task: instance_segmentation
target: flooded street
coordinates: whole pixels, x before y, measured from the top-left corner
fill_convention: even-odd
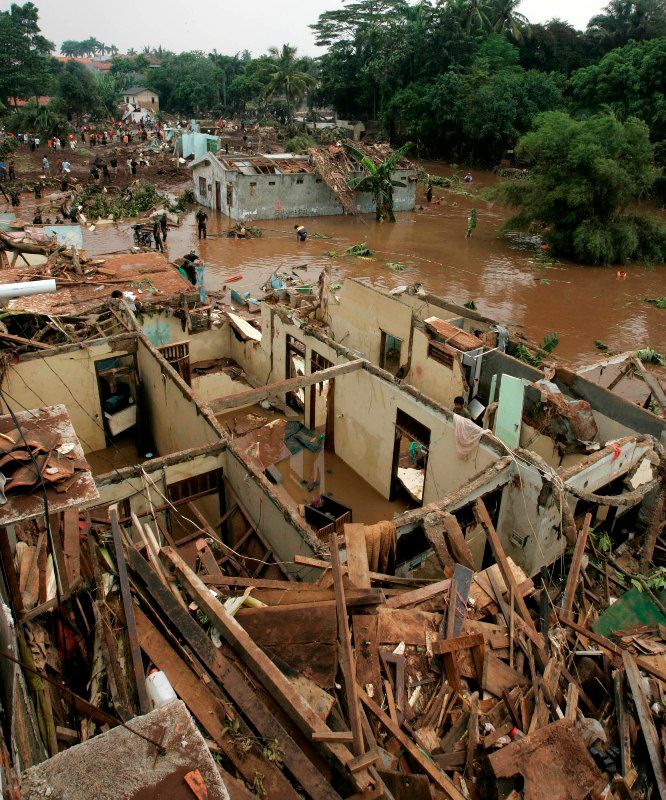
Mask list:
[[[372,217],[323,217],[297,220],[310,232],[307,242],[299,245],[294,234],[295,219],[259,221],[264,237],[250,240],[227,239],[224,233],[232,224],[228,218],[209,210],[208,240],[200,242],[200,253],[207,266],[206,283],[209,289],[221,289],[229,278],[243,276],[231,285],[239,292],[249,291],[252,298],[261,295],[260,288],[272,271],[288,273],[305,264],[308,270],[296,269],[293,276],[314,283],[323,267],[332,265],[334,280],[341,283],[346,276],[366,277],[387,288],[419,281],[430,291],[461,304],[473,299],[479,312],[506,323],[523,326],[528,337],[541,341],[545,334],[555,330],[561,339],[556,354],[575,363],[603,356],[594,343],[600,339],[614,352],[649,346],[666,351],[666,313],[640,298],[666,296],[666,272],[663,267],[652,270],[637,266],[625,267],[626,277],[618,279],[615,268],[586,267],[564,262],[544,263],[536,246],[523,246],[498,238],[496,233],[510,212],[506,208],[482,198],[480,193],[495,181],[493,174],[475,173],[469,196],[435,188],[433,204],[427,205],[420,185],[416,212],[398,214],[396,224],[377,224]],[[130,227],[100,226],[92,234],[86,231],[84,245],[90,254],[109,252],[132,244]],[[169,233],[169,258],[175,259],[197,245],[193,212],[185,217],[180,228]],[[372,260],[345,256],[344,249],[364,241],[373,252]],[[468,211],[474,206],[478,211],[478,224],[470,239],[466,237]],[[425,164],[432,173],[452,174],[444,165]],[[404,270],[393,271],[387,263],[404,265]]]

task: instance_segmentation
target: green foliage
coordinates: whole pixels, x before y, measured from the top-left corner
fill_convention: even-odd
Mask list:
[[[557,333],[553,331],[545,335],[543,340],[542,349],[549,353],[553,351],[556,348],[560,341],[559,337]]]
[[[396,271],[403,271],[406,269],[405,265],[399,262],[385,261],[385,264],[389,270]]]
[[[656,306],[658,308],[662,309],[666,309],[666,296],[656,298],[651,298],[645,297],[641,298],[643,301]]]
[[[570,85],[576,109],[583,111],[595,111],[609,109],[621,119],[626,119],[631,116],[639,117],[649,125],[653,141],[666,139],[666,103],[663,90],[666,85],[666,36],[641,43],[633,41],[608,53],[597,63],[579,70],[572,75]]]
[[[368,257],[372,256],[372,251],[368,247],[366,241],[352,246],[345,249],[344,253],[351,256],[358,257]]]
[[[288,44],[284,44],[281,49],[269,48],[269,59],[266,84],[264,90],[265,96],[270,99],[280,92],[285,96],[287,111],[287,122],[291,122],[293,118],[293,109],[303,98],[308,90],[314,86],[316,82],[315,76],[307,71],[307,62],[296,57],[297,48]]]
[[[194,193],[192,189],[185,189],[177,198],[175,205],[175,210],[180,211],[186,211],[195,201],[195,197]]]
[[[43,139],[56,135],[64,137],[68,134],[70,127],[66,118],[58,110],[58,103],[53,101],[46,106],[38,106],[36,102],[31,101],[24,107],[9,115],[6,120],[6,128],[14,134],[31,130]]]
[[[608,351],[608,345],[603,342],[603,341],[599,340],[595,340],[594,344],[596,348],[602,351]]]
[[[301,134],[292,137],[285,140],[284,145],[285,151],[291,153],[301,153],[314,146],[315,144],[314,140],[309,136],[305,134]]]
[[[469,300],[463,304],[465,308],[467,308],[471,310],[476,310],[477,308],[476,304],[474,300]]]
[[[363,168],[364,174],[349,179],[349,186],[356,191],[363,192],[372,192],[376,208],[376,219],[380,222],[384,221],[395,222],[395,217],[393,207],[393,188],[405,186],[399,182],[392,179],[392,174],[397,164],[411,148],[410,142],[395,150],[382,164],[376,165],[360,151],[350,143],[346,143],[345,147],[348,153]]]
[[[84,207],[84,212],[89,219],[110,218],[116,219],[128,217],[137,217],[159,205],[164,204],[168,205],[167,199],[152,184],[136,182],[119,194],[112,194],[104,192],[97,186],[93,185],[85,187],[76,197],[73,202],[74,206],[80,205]]]
[[[187,52],[176,55],[167,56],[159,67],[147,72],[147,85],[160,93],[160,107],[164,110],[189,116],[216,108],[220,103],[220,89],[223,79],[223,72],[203,52]]]
[[[91,71],[79,62],[70,61],[65,63],[59,75],[57,89],[57,94],[67,111],[80,118],[85,112],[96,109],[99,105],[100,100],[96,81]]]
[[[645,591],[646,587],[653,591],[662,591],[666,590],[666,567],[660,566],[654,568],[651,572],[639,579],[631,578],[632,586],[642,592]]]
[[[477,208],[472,208],[469,213],[468,217],[467,224],[466,238],[470,238],[473,232],[477,225]]]
[[[536,117],[534,130],[522,137],[517,147],[517,156],[532,166],[527,180],[506,182],[500,185],[499,194],[520,211],[506,223],[505,228],[540,229],[557,255],[565,255],[583,263],[608,264],[638,259],[652,263],[662,262],[666,254],[666,226],[653,217],[642,216],[629,210],[631,205],[648,193],[656,177],[647,127],[642,121],[630,117],[624,124],[609,114],[599,114],[586,120],[576,121],[563,112],[547,112]]]
[[[0,160],[4,161],[17,149],[18,145],[15,139],[9,138],[0,141]]]
[[[662,366],[666,366],[666,358],[662,354],[650,347],[646,347],[635,351],[635,355],[644,363],[651,363]]]
[[[8,11],[0,11],[0,99],[5,105],[9,105],[9,99],[14,97],[23,98],[36,97],[42,94],[46,94],[50,84],[50,62],[49,55],[55,46],[41,35],[38,23],[38,10],[34,3],[28,1],[23,6],[13,3]]]

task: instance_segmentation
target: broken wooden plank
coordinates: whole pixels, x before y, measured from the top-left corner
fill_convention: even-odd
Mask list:
[[[382,697],[382,689],[381,668],[379,660],[379,615],[367,615],[355,614],[352,618],[352,626],[354,642],[354,650],[356,662],[356,680],[375,700],[381,703]]]
[[[277,719],[271,713],[260,699],[255,689],[248,684],[239,668],[223,655],[200,626],[176,600],[171,591],[163,585],[152,569],[136,550],[130,550],[128,557],[131,568],[141,579],[158,609],[180,634],[219,684],[232,699],[242,713],[266,740],[278,740],[286,767],[312,799],[340,800],[338,795]],[[283,790],[289,798],[293,798],[292,788],[278,770],[277,775],[284,780]],[[321,730],[329,730],[322,723]],[[230,710],[227,716],[234,717]]]
[[[116,566],[125,616],[137,694],[141,711],[144,715],[151,710],[146,687],[144,668],[139,644],[134,611],[134,606],[130,590],[121,532],[118,520],[117,504],[111,504],[108,510],[113,536],[113,546],[116,562]]]
[[[389,598],[384,605],[389,608],[399,609],[418,604],[439,596],[442,598],[442,609],[444,606],[444,601],[448,594],[450,589],[451,579],[446,579],[413,590],[404,592]]]
[[[337,625],[338,638],[340,645],[340,664],[345,686],[345,692],[350,726],[353,736],[353,748],[355,757],[364,754],[364,743],[356,689],[356,680],[354,658],[348,624],[345,597],[345,589],[342,578],[337,539],[337,534],[334,530],[330,536],[331,565],[336,599]]]
[[[558,617],[561,623],[571,628],[581,635],[586,637],[605,650],[614,656],[616,661],[620,663],[625,650],[615,644],[607,638],[588,629],[566,616],[560,613]],[[641,669],[662,681],[666,681],[666,672],[648,659],[641,657],[636,657],[636,663]]]
[[[449,549],[456,561],[471,570],[475,569],[474,559],[470,548],[465,538],[462,530],[456,518],[451,513],[445,513],[440,521],[446,534],[448,541]]]
[[[209,401],[209,405],[214,414],[219,414],[227,410],[258,403],[274,395],[281,395],[320,383],[332,380],[345,374],[361,369],[365,363],[365,359],[357,359],[352,361],[341,364],[307,375],[299,376],[257,388]]]
[[[626,688],[624,684],[624,669],[617,669],[613,675],[614,687],[614,694],[616,714],[618,732],[620,755],[620,770],[622,775],[626,776],[631,768],[631,737],[629,721],[625,699]]]
[[[578,584],[581,566],[584,555],[591,523],[592,515],[588,512],[585,516],[582,527],[577,538],[567,580],[562,608],[564,614],[569,615],[572,613],[575,594]]]
[[[478,498],[475,502],[475,516],[486,532],[488,540],[507,587],[513,587],[516,606],[520,615],[527,626],[536,630],[534,623],[515,579],[504,550],[482,498]],[[543,637],[539,636],[540,642],[539,649],[544,650]]]
[[[223,578],[224,576],[207,542],[203,539],[197,539],[195,544],[198,555],[202,565],[210,577],[216,579]]]
[[[407,752],[410,756],[444,793],[451,800],[465,800],[464,796],[446,774],[440,770],[402,730],[391,718],[387,716],[377,704],[359,687],[359,698],[366,707]]]
[[[80,576],[80,547],[79,524],[79,511],[75,508],[67,508],[63,513],[63,545],[64,571],[68,584],[72,584]]]
[[[294,689],[285,676],[256,644],[237,621],[228,615],[223,606],[216,599],[212,597],[206,587],[180,556],[170,548],[164,548],[163,552],[175,569],[181,581],[190,595],[207,615],[221,635],[271,694],[274,699],[303,733],[310,738],[313,731],[325,731],[329,729]],[[345,768],[353,755],[341,744],[320,742],[319,748],[324,756]],[[371,783],[370,777],[365,770],[354,775],[354,782],[359,790],[367,788]]]
[[[292,800],[296,800],[297,794],[282,776],[276,777],[273,773],[277,771],[251,751],[237,751],[232,738],[228,734],[225,722],[226,714],[224,705],[210,688],[206,686],[172,647],[167,640],[141,611],[137,609],[136,617],[141,639],[141,647],[156,667],[164,672],[177,695],[183,700],[191,713],[243,777],[252,784],[256,773],[263,775],[262,783],[269,795],[277,798],[282,791]]]
[[[344,524],[344,531],[347,561],[347,573],[350,580],[357,588],[370,588],[371,586],[365,535],[365,525],[358,523]]]
[[[664,763],[658,735],[653,719],[649,703],[645,695],[642,685],[642,680],[635,660],[629,652],[624,651],[622,655],[626,676],[633,698],[654,774],[657,787],[662,800],[666,800],[666,769]]]

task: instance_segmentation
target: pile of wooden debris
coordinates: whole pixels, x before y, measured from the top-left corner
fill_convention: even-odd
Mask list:
[[[134,516],[119,520],[115,507],[91,515],[69,510],[54,529],[61,601],[45,605],[48,571],[42,554],[45,533],[29,526],[19,531],[23,554],[10,583],[30,601],[20,612],[23,661],[53,682],[36,687],[40,726],[48,752],[89,737],[95,731],[150,709],[145,680],[152,667],[162,671],[204,731],[232,798],[435,800],[439,798],[633,798],[666,795],[663,747],[659,734],[666,666],[664,605],[650,586],[630,603],[632,572],[626,559],[606,557],[590,535],[590,515],[584,516],[566,578],[532,581],[506,555],[482,499],[474,504],[475,519],[487,538],[489,567],[474,572],[471,553],[455,516],[445,513],[437,522],[443,548],[452,556],[441,580],[407,578],[370,571],[364,524],[348,524],[330,539],[330,561],[296,556],[291,567],[321,572],[315,583],[299,583],[273,562],[269,577],[257,577],[266,567],[264,560],[231,549],[200,515],[196,533],[176,542],[155,515],[149,525]],[[69,687],[88,696],[83,704],[57,686],[67,677]],[[644,544],[654,552],[650,531]]]

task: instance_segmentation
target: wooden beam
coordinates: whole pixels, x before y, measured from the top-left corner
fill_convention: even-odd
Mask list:
[[[648,751],[658,790],[662,800],[666,800],[666,771],[659,741],[659,737],[652,717],[652,713],[647,699],[643,691],[642,680],[636,662],[633,657],[627,650],[622,653],[627,680],[636,706],[637,713]]]
[[[526,625],[536,631],[533,621],[509,564],[503,547],[482,498],[478,498],[475,502],[475,516],[486,532],[488,540],[503,577],[507,589],[513,588],[515,602],[519,613]],[[539,650],[544,651],[543,637],[537,633],[539,644]]]
[[[134,573],[140,578],[158,611],[180,635],[204,665],[209,673],[233,700],[234,704],[265,740],[279,740],[285,766],[313,800],[340,800],[338,795],[283,726],[273,715],[262,701],[253,687],[249,685],[240,669],[217,649],[202,628],[177,601],[170,590],[165,587],[148,564],[135,549],[129,552],[129,564]],[[294,799],[292,787],[280,771],[276,770],[273,776],[276,788],[280,788],[283,796]],[[230,707],[224,707],[225,714],[232,720],[236,715]]]
[[[451,579],[446,579],[409,591],[403,592],[388,599],[385,604],[388,608],[399,609],[418,604],[441,595],[442,603],[442,608],[444,605],[444,598],[450,592]]]
[[[254,780],[255,773],[263,774],[272,771],[261,758],[257,757],[253,752],[241,754],[237,749],[225,726],[225,710],[222,702],[208,686],[197,676],[166,639],[141,611],[137,610],[136,616],[138,629],[141,637],[141,647],[156,667],[165,673],[174,690],[203,728],[243,777],[250,783]],[[275,799],[280,791],[289,792],[285,781],[277,785],[272,774],[264,776],[265,787]],[[286,794],[291,800],[295,800],[297,793]]]
[[[358,686],[359,698],[366,707],[391,734],[419,766],[447,796],[451,800],[465,800],[464,796],[444,772],[440,770],[402,730],[392,719],[385,714],[382,709]]]
[[[569,627],[581,635],[586,637],[614,656],[619,664],[623,656],[624,650],[605,637],[592,631],[576,622],[563,614],[559,612],[558,617],[561,623]],[[641,669],[662,681],[666,681],[666,672],[650,662],[649,660],[642,657],[636,657],[636,663]]]
[[[181,557],[170,548],[164,548],[163,553],[175,569],[181,582],[223,637],[241,659],[261,682],[292,721],[310,740],[313,731],[329,731],[328,727],[305,701],[301,695],[272,661],[257,645],[237,621],[226,612],[223,605],[212,596],[207,588]],[[347,748],[340,744],[319,742],[320,750],[325,757],[344,768],[354,758]],[[370,777],[365,770],[354,775],[354,782],[361,791],[371,784]]]
[[[256,404],[274,395],[281,395],[295,390],[331,380],[344,374],[352,372],[362,368],[365,363],[365,359],[358,359],[316,372],[309,375],[299,376],[225,397],[210,401],[208,404],[215,415],[230,409]]]
[[[116,561],[116,567],[118,575],[130,646],[130,651],[140,709],[143,714],[148,713],[151,709],[147,693],[144,668],[138,638],[133,602],[130,590],[126,563],[118,517],[117,504],[111,504],[108,510],[113,536],[113,545]]]
[[[564,614],[568,616],[572,613],[574,599],[579,578],[581,566],[588,538],[591,523],[592,515],[588,512],[585,516],[582,527],[578,535],[566,585],[562,609]]]
[[[358,523],[344,524],[344,532],[346,548],[348,577],[353,584],[358,588],[371,588],[370,576],[365,535],[365,525]]]

